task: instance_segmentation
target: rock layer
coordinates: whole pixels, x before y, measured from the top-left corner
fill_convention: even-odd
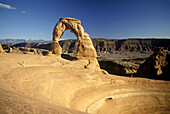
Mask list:
[[[58,41],[59,41],[59,40],[63,34],[65,30],[70,30],[70,32],[73,32],[76,36],[78,40],[77,39],[78,43],[77,56],[78,59],[83,58],[96,58],[97,56],[95,49],[93,46],[93,44],[91,40],[89,35],[85,32],[84,31],[83,27],[81,25],[81,21],[77,19],[71,18],[65,17],[67,18],[60,18],[59,22],[56,25],[53,32],[53,42],[51,44],[51,48],[52,54],[57,54],[55,55],[60,56],[62,52],[61,53],[61,48]]]
[[[143,51],[153,51],[155,47],[170,47],[170,39],[122,39],[124,40],[118,39],[120,40],[114,39],[105,39],[95,38],[97,39],[92,39],[93,44],[97,52],[97,53],[106,52],[123,51],[130,51],[134,52]],[[65,51],[75,51],[76,47],[78,47],[78,42],[77,44],[76,40],[70,39],[72,40],[65,40],[59,41],[60,44],[64,52]]]

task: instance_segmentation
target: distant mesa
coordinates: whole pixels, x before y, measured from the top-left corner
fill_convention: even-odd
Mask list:
[[[85,58],[95,58],[96,60],[97,55],[91,39],[89,35],[85,32],[84,31],[83,27],[81,25],[81,21],[77,19],[73,18],[66,17],[64,18],[60,18],[59,22],[56,25],[53,32],[53,42],[51,44],[51,50],[49,50],[53,53],[52,54],[58,55],[56,56],[61,56],[62,50],[62,49],[58,41],[59,41],[65,30],[70,30],[70,32],[72,32],[76,35],[78,43],[77,54],[76,53],[76,58],[80,59]]]

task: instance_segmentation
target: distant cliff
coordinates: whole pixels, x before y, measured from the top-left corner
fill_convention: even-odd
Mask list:
[[[97,39],[92,39],[93,43],[93,44],[95,48],[98,53],[102,52],[106,52],[123,51],[153,51],[155,47],[170,47],[170,39],[125,39],[121,40],[111,39],[99,39],[95,38]],[[64,52],[65,51],[72,51],[77,49],[78,44],[76,40],[64,40],[59,42]]]
[[[169,47],[170,50],[170,39],[103,39],[95,38],[97,39],[92,39],[93,43],[94,46],[97,52],[97,53],[104,52],[124,51],[135,51],[133,52],[140,51],[153,51],[155,47]],[[25,47],[34,48],[45,49],[49,50],[50,48],[50,42],[42,43],[32,43],[26,42],[24,43],[20,43],[10,44],[10,46],[19,47]],[[76,39],[73,39],[69,40],[63,40],[59,41],[60,44],[63,50],[63,51],[68,52],[76,51],[78,44]],[[3,43],[2,46],[5,46]]]

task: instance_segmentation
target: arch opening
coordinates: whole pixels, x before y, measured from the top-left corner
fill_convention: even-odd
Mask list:
[[[76,35],[73,33],[69,31],[71,30],[65,30],[63,34],[60,39],[61,40],[66,40],[75,39],[73,40],[77,39]]]

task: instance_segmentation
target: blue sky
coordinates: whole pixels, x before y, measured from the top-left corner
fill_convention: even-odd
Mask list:
[[[0,38],[26,39],[41,39],[52,40],[52,32],[55,25],[61,17],[73,17],[82,20],[82,25],[91,38],[110,38],[114,39],[121,38],[170,38],[170,0],[0,0]],[[74,34],[69,32],[70,31],[65,31],[64,36],[63,34],[62,39],[69,39],[76,38]]]

